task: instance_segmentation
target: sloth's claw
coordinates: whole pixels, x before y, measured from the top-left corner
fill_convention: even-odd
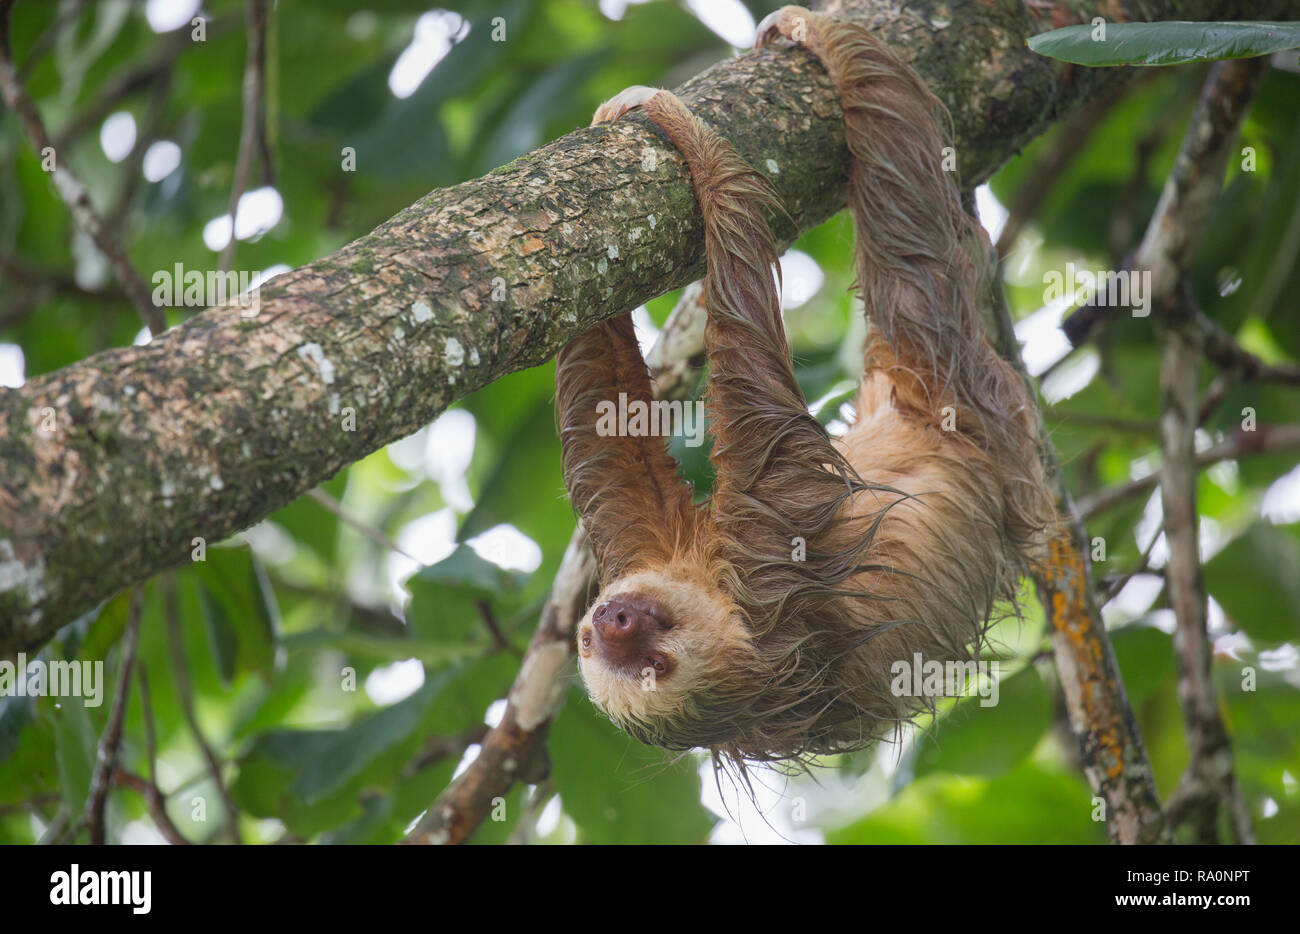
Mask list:
[[[801,43],[807,34],[808,22],[812,15],[806,8],[790,5],[781,8],[765,16],[757,27],[754,48],[760,48],[769,45],[779,36]]]
[[[593,115],[592,124],[596,124],[615,121],[628,111],[642,105],[657,93],[659,89],[637,85],[626,88],[598,107]]]

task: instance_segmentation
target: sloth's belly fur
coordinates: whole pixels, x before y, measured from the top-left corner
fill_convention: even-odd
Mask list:
[[[873,599],[853,599],[855,621],[866,627],[904,621],[866,644],[865,655],[880,662],[911,658],[913,652],[942,659],[967,657],[967,647],[978,638],[998,593],[1014,584],[1003,528],[1004,505],[998,475],[988,457],[965,437],[896,410],[893,400],[893,388],[887,375],[878,371],[865,376],[858,396],[858,420],[836,444],[866,483],[896,489],[860,491],[843,510],[841,524],[846,537],[856,539],[875,533],[861,563],[881,567],[860,573],[849,581],[849,587],[872,595]]]

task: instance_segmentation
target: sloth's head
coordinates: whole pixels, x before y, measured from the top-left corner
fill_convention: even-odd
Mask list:
[[[672,748],[707,747],[726,742],[733,732],[735,716],[743,715],[744,697],[761,683],[759,658],[740,608],[720,587],[697,569],[676,567],[666,571],[643,571],[620,578],[607,585],[577,627],[579,668],[592,701],[622,728],[643,741]]]

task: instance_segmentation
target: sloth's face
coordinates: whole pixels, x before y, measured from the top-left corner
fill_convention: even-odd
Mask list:
[[[619,725],[638,723],[653,728],[690,716],[697,695],[712,688],[725,673],[719,670],[732,656],[753,654],[750,638],[736,604],[697,569],[671,566],[662,571],[645,571],[625,577],[606,586],[577,627],[577,645],[580,670],[592,701]]]

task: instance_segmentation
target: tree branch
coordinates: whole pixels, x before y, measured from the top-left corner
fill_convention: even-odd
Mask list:
[[[140,663],[138,675],[146,736],[146,747],[149,777],[145,780],[117,769],[116,782],[128,784],[142,794],[155,824],[168,842],[174,845],[189,845],[189,841],[178,829],[166,811],[166,797],[158,786],[156,771],[157,749],[156,736],[148,678],[144,663]]]
[[[1186,724],[1190,761],[1177,797],[1206,798],[1206,806],[1178,810],[1196,817],[1194,832],[1197,843],[1217,843],[1219,808],[1229,813],[1239,843],[1253,842],[1253,830],[1234,775],[1231,739],[1221,717],[1213,677],[1198,540],[1198,516],[1195,496],[1197,473],[1194,439],[1200,415],[1197,397],[1199,350],[1207,331],[1195,324],[1197,310],[1187,306],[1183,274],[1221,190],[1224,168],[1265,66],[1260,58],[1217,63],[1210,71],[1172,172],[1138,253],[1139,262],[1153,266],[1152,305],[1161,312],[1156,321],[1161,344],[1160,486],[1169,559],[1165,569],[1166,589],[1177,622],[1174,640],[1178,675],[1178,694]]]
[[[703,265],[701,219],[677,152],[638,115],[612,125],[581,129],[478,180],[432,193],[364,237],[261,288],[260,312],[250,319],[233,306],[210,309],[142,347],[112,349],[0,396],[0,616],[0,658],[41,645],[63,624],[121,588],[188,559],[193,537],[215,542],[259,520],[365,455],[425,425],[449,404],[508,373],[543,362],[563,343],[596,323],[699,276]],[[826,9],[866,22],[924,75],[952,110],[966,184],[980,181],[1067,108],[1130,79],[1125,70],[1068,68],[1029,53],[1024,38],[1074,14],[1066,7],[972,0],[952,2],[941,25],[922,10],[869,0],[834,0]],[[804,51],[768,48],[724,61],[678,89],[686,103],[774,181],[796,226],[774,219],[782,245],[837,211],[842,203],[845,156],[840,105],[820,65]],[[1177,19],[1192,0],[1131,0],[1114,4],[1117,17]],[[1225,18],[1266,15],[1279,3],[1218,0],[1200,13]],[[641,167],[647,149],[655,154],[653,171]]]
[[[415,844],[458,844],[467,841],[489,813],[496,798],[503,797],[517,781],[538,783],[549,770],[544,744],[548,729],[564,698],[571,671],[575,626],[587,609],[595,567],[581,528],[575,529],[539,623],[512,688],[501,721],[483,737],[478,755],[427,811],[405,842]]]
[[[122,642],[120,668],[117,687],[107,723],[97,748],[97,758],[83,819],[88,828],[90,844],[102,846],[105,842],[105,811],[109,792],[112,786],[130,693],[130,686],[136,651],[143,595],[142,588],[138,587],[132,593],[124,638]]]
[[[1092,788],[1104,801],[1108,835],[1114,843],[1171,843],[1148,758],[1100,612],[1092,577],[1086,530],[1079,519],[1039,409],[1038,414],[1039,445],[1055,496],[1058,524],[1049,538],[1047,559],[1034,572],[1034,582],[1049,626],[1055,664],[1071,730],[1078,744],[1079,760]],[[993,325],[991,336],[1000,354],[1012,364],[1032,388],[1032,383],[1024,367],[1000,279],[990,272],[988,297]],[[990,249],[989,270],[996,269],[996,254]]]
[[[235,230],[239,202],[246,188],[255,146],[262,153],[264,175],[269,164],[269,152],[266,141],[264,90],[265,85],[266,29],[267,10],[265,0],[247,0],[246,15],[247,57],[242,89],[242,124],[233,183],[228,212],[231,219],[230,238],[220,252],[218,268],[223,271],[230,268],[237,242]]]
[[[1195,463],[1200,469],[1220,462],[1258,454],[1287,453],[1300,451],[1300,425],[1260,425],[1253,431],[1237,431],[1229,438],[1197,454]],[[1086,521],[1126,500],[1149,492],[1159,484],[1160,473],[1153,473],[1098,492],[1080,500],[1077,506],[1077,516]]]

